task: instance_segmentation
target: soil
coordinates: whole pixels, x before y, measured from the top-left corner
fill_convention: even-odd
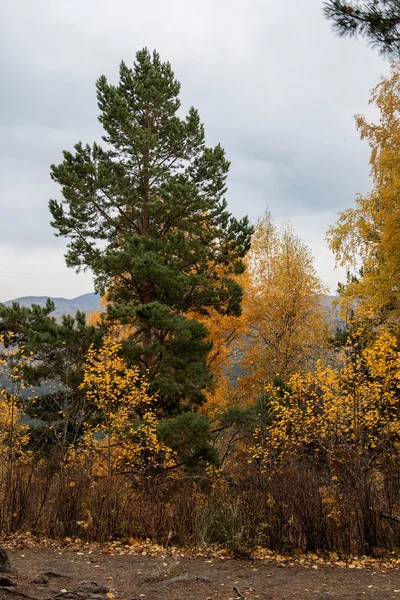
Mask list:
[[[27,600],[20,593],[39,599],[49,599],[61,594],[56,600],[72,598],[71,592],[83,581],[93,581],[109,587],[108,595],[103,589],[103,599],[114,598],[118,600],[245,600],[292,600],[322,599],[337,600],[356,600],[400,598],[400,571],[398,567],[388,569],[374,566],[360,569],[332,566],[283,566],[266,560],[248,560],[176,556],[166,553],[153,557],[146,555],[113,555],[82,549],[78,552],[67,548],[28,548],[8,549],[12,567],[17,571],[9,575],[17,585],[11,588],[0,588],[0,600]],[[33,583],[34,579],[45,572],[53,572],[46,583]],[[89,596],[85,598],[101,600],[101,594]],[[75,596],[82,599],[85,595]],[[53,573],[62,575],[57,577]]]

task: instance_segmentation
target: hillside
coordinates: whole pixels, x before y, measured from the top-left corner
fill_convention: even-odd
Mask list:
[[[93,293],[88,293],[71,299],[61,298],[49,298],[55,303],[55,309],[52,315],[56,316],[60,316],[64,314],[75,314],[78,310],[82,311],[88,315],[94,311],[99,309],[100,305],[100,295]],[[45,306],[48,296],[28,296],[18,298],[4,302],[3,305],[10,306],[13,302],[17,302],[22,306],[30,307],[32,304],[36,304],[40,306]]]
[[[70,299],[49,297],[55,303],[55,309],[52,314],[57,317],[66,314],[75,314],[78,310],[83,312],[88,315],[100,308],[100,295],[93,293],[89,293]],[[45,306],[48,296],[29,296],[25,297],[20,297],[2,303],[9,307],[13,302],[17,302],[22,306],[30,307],[33,303],[41,306]],[[337,319],[337,310],[334,305],[334,301],[337,300],[337,296],[327,295],[322,298],[323,305],[336,323]]]

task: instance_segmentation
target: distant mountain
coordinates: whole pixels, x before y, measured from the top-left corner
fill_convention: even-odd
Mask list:
[[[55,303],[55,310],[51,314],[54,316],[60,316],[64,314],[70,314],[74,315],[78,310],[83,312],[88,315],[100,308],[100,295],[93,293],[88,293],[72,299],[58,298],[49,297]],[[30,296],[26,297],[22,297],[7,301],[2,304],[9,306],[14,302],[18,302],[22,306],[29,307],[34,304],[44,307],[49,296]]]
[[[88,315],[95,311],[100,309],[100,295],[93,293],[88,293],[72,299],[58,298],[49,298],[55,303],[55,309],[52,315],[59,317],[64,314],[69,314],[74,315],[79,310]],[[338,314],[338,308],[335,306],[335,302],[339,297],[327,295],[322,297],[322,303],[330,316],[331,320],[334,324],[341,324],[341,320]],[[18,302],[22,306],[30,307],[33,304],[37,304],[40,306],[45,306],[48,296],[30,296],[26,297],[22,297],[7,301],[2,304],[9,306],[14,302]]]

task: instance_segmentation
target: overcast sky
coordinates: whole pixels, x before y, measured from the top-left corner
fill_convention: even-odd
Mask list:
[[[369,145],[360,141],[352,118],[355,113],[371,114],[368,107],[369,91],[390,68],[364,41],[337,39],[321,13],[322,0],[146,0],[21,0],[0,2],[0,183],[1,205],[0,236],[0,301],[26,295],[76,296],[93,290],[91,273],[78,275],[64,266],[64,241],[56,238],[49,223],[48,200],[61,194],[49,177],[49,164],[60,162],[62,150],[71,148],[76,141],[91,142],[100,138],[94,82],[103,73],[116,84],[120,60],[132,65],[136,51],[145,46],[159,51],[163,60],[169,60],[182,87],[183,107],[196,106],[204,123],[209,144],[221,143],[231,163],[227,200],[231,210],[237,217],[247,213],[253,222],[269,207],[276,223],[290,220],[303,240],[312,248],[320,277],[334,290],[341,273],[334,270],[334,260],[324,240],[327,227],[335,222],[338,211],[352,205],[356,193],[369,191]]]

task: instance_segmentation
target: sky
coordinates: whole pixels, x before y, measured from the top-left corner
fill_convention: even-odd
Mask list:
[[[61,197],[59,188],[49,179],[50,164],[61,162],[63,149],[71,149],[76,142],[100,141],[101,132],[95,95],[95,82],[102,73],[116,84],[120,60],[132,65],[137,50],[146,47],[157,50],[163,60],[169,60],[180,83],[183,109],[196,106],[204,123],[208,145],[222,144],[231,163],[227,196],[229,210],[237,217],[247,214],[253,223],[269,209],[277,225],[288,220],[313,252],[318,273],[334,294],[337,282],[344,279],[342,271],[334,269],[334,259],[325,240],[326,229],[335,223],[338,212],[353,205],[355,195],[370,190],[368,143],[359,140],[353,117],[358,112],[375,118],[368,104],[370,91],[389,70],[389,65],[362,40],[337,39],[321,12],[322,0],[168,0],[112,0],[22,0],[0,3],[0,127],[0,302],[22,296],[40,295],[71,298],[94,290],[90,272],[78,274],[64,265],[65,240],[56,237],[50,223],[48,200]]]

